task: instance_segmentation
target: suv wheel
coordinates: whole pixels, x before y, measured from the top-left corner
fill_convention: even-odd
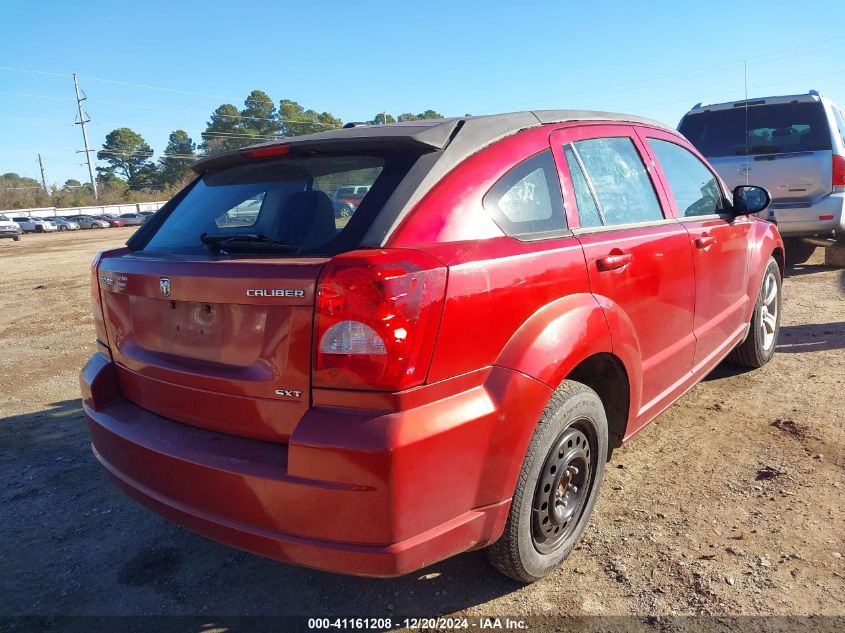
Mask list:
[[[781,312],[781,290],[782,282],[779,267],[774,259],[770,258],[766,268],[746,339],[732,351],[727,360],[733,364],[745,367],[758,368],[767,363],[774,354],[779,332]]]
[[[568,555],[578,541],[591,514],[603,476],[608,447],[608,434],[605,410],[597,394],[587,386],[567,379],[554,393],[540,419],[529,446],[519,477],[502,538],[487,548],[488,558],[499,571],[519,581],[533,582],[546,576]]]

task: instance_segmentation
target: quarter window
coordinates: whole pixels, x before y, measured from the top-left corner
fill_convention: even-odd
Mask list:
[[[723,212],[724,204],[721,190],[717,178],[695,155],[679,145],[663,140],[648,138],[649,143],[663,169],[680,214],[686,217],[717,214]]]
[[[485,196],[483,203],[485,208],[504,232],[511,236],[525,236],[565,230],[566,226],[556,169],[550,149],[536,155],[513,168],[498,181]]]
[[[632,140],[626,137],[610,137],[578,141],[573,144],[586,170],[586,175],[592,185],[606,225],[615,225],[654,221],[663,219],[662,211],[649,176]]]

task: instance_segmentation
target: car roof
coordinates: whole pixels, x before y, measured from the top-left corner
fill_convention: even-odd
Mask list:
[[[277,140],[223,153],[198,160],[191,168],[198,173],[247,161],[242,152],[246,150],[284,145],[293,148],[321,152],[355,149],[372,150],[395,148],[416,148],[424,151],[441,150],[456,144],[462,147],[462,154],[468,155],[499,139],[519,131],[540,125],[578,121],[601,121],[639,123],[662,128],[674,132],[672,128],[652,119],[620,113],[580,110],[536,110],[501,114],[410,121],[377,125],[357,125],[299,136],[281,137]]]
[[[710,104],[711,103],[699,103],[692,107],[687,114],[695,114],[708,111],[723,110],[747,106],[750,107],[764,105],[791,103],[802,103],[821,102],[825,100],[817,91],[810,91],[809,93],[788,95],[772,96],[758,98],[754,98]]]

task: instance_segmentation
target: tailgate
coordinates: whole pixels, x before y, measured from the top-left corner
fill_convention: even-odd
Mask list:
[[[751,184],[765,187],[772,196],[773,206],[797,204],[807,206],[832,192],[832,151],[820,151],[733,157],[717,157],[708,159],[731,189],[739,185]]]
[[[102,260],[98,273],[108,338],[123,395],[138,406],[179,422],[241,436],[285,442],[310,404],[311,343],[316,279],[326,258],[212,260],[159,257],[131,253]]]

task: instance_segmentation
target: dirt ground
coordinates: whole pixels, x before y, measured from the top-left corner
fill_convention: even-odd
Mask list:
[[[474,615],[714,614],[719,615],[845,615],[845,296],[842,271],[823,268],[820,250],[807,265],[790,270],[784,285],[783,325],[777,357],[761,370],[745,373],[720,368],[627,445],[614,453],[595,513],[580,545],[563,567],[545,581],[521,587],[491,571],[480,552],[468,553],[397,580],[372,580],[344,577],[288,566],[225,547],[172,525],[129,500],[110,483],[92,458],[80,408],[76,374],[94,347],[88,290],[90,260],[98,250],[123,244],[132,229],[110,229],[66,234],[25,236],[20,242],[0,241],[0,567],[0,615],[322,615],[459,614]]]

